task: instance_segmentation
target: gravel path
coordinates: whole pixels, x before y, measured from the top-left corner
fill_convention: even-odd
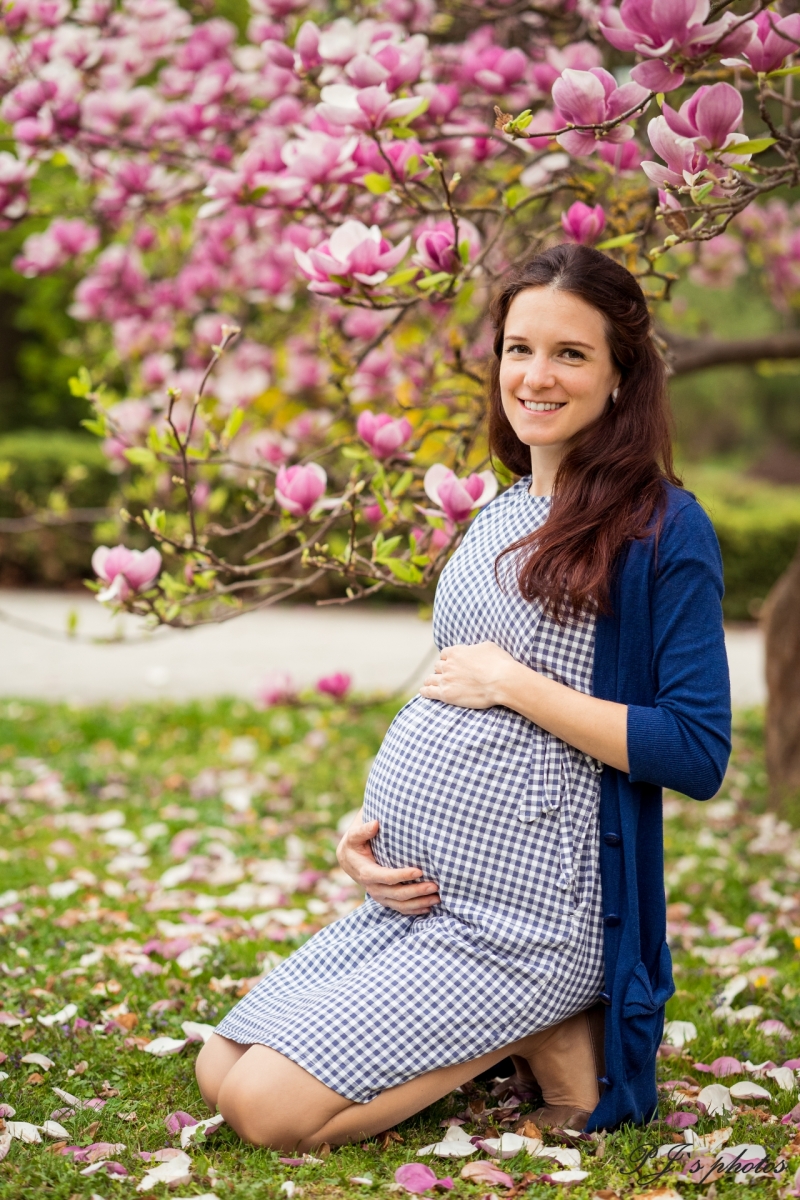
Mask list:
[[[146,635],[133,617],[114,618],[90,597],[71,593],[0,590],[0,695],[86,703],[165,697],[179,699],[225,694],[254,699],[259,684],[270,670],[288,671],[300,687],[312,686],[320,676],[336,671],[349,671],[359,692],[414,691],[434,654],[430,622],[422,621],[412,607],[318,609],[302,606],[257,612],[219,626],[186,631],[161,630]],[[763,641],[757,628],[736,626],[726,632],[735,706],[763,704]],[[70,613],[77,614],[77,638],[68,639],[66,633]],[[113,637],[121,632],[126,640],[103,644],[92,639]]]

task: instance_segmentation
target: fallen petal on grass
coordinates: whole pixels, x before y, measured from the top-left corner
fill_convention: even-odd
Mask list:
[[[467,1164],[463,1167],[460,1173],[461,1178],[473,1182],[512,1188],[514,1182],[512,1177],[490,1163],[482,1161],[475,1161]]]
[[[224,1118],[218,1114],[208,1119],[183,1127],[180,1136],[180,1146],[184,1149],[191,1143],[202,1138],[206,1139],[213,1135],[224,1123]]]
[[[175,1155],[164,1161],[159,1162],[158,1166],[148,1170],[136,1187],[137,1192],[149,1190],[159,1184],[176,1185],[190,1182],[192,1170],[191,1160],[188,1154],[178,1150]]]
[[[175,1054],[180,1053],[188,1043],[188,1039],[177,1039],[166,1036],[162,1036],[154,1039],[142,1048],[145,1053],[158,1057],[163,1057]]]
[[[31,1123],[22,1121],[10,1121],[6,1123],[6,1130],[10,1137],[25,1143],[38,1143],[43,1142],[39,1128],[35,1125]]]

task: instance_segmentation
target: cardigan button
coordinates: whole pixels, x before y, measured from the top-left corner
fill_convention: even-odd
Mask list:
[[[598,1077],[597,1082],[602,1085],[608,1088],[612,1086],[611,1080],[606,1076],[601,1076],[603,1077]]]
[[[610,994],[606,992],[601,992],[598,996],[598,1000],[605,1005],[610,1006],[612,1002],[612,999]]]
[[[609,914],[604,919],[604,924],[608,927],[616,927],[620,925],[622,919],[616,914]]]
[[[621,842],[621,838],[619,834],[611,832],[613,833],[605,833],[603,840],[609,846],[618,846]]]

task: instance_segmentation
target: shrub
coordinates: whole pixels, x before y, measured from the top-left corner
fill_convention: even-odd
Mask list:
[[[75,433],[26,430],[0,437],[0,582],[6,585],[59,584],[81,580],[89,574],[91,554],[95,544],[94,526],[110,503],[116,482],[95,439]],[[61,525],[52,523],[54,518],[76,509],[96,511],[94,519]],[[49,524],[15,528],[11,522],[24,518],[35,518],[46,509]]]
[[[724,613],[727,620],[748,620],[756,616],[770,589],[790,563],[800,543],[800,488],[777,486],[749,479],[730,470],[707,466],[687,469],[684,473],[685,483],[697,496],[712,519],[721,547],[725,573]]]

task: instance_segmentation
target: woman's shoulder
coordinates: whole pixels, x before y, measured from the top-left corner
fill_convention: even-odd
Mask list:
[[[716,547],[717,540],[710,517],[692,492],[665,480],[663,484],[665,496],[658,542],[668,541],[676,546],[709,541]]]

